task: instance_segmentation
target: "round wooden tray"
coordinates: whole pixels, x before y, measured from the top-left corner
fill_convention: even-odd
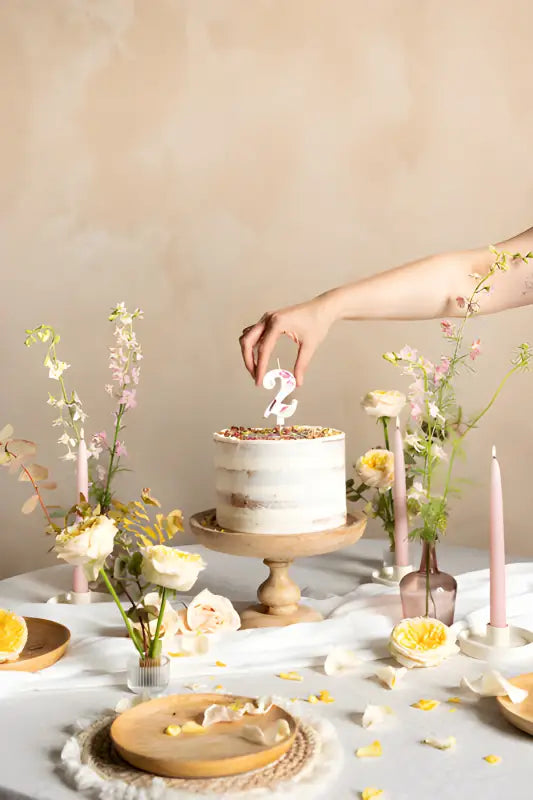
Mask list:
[[[513,685],[525,690],[529,693],[527,698],[521,704],[512,704],[508,697],[496,697],[502,713],[511,724],[528,734],[533,735],[533,673],[526,673],[509,680]]]
[[[65,654],[70,638],[70,631],[64,626],[51,620],[29,617],[24,617],[28,628],[28,637],[25,647],[16,661],[0,663],[0,670],[35,672],[50,666],[56,662]]]
[[[348,515],[344,525],[334,529],[302,534],[255,534],[222,529],[217,525],[215,508],[193,515],[190,519],[190,524],[196,539],[207,548],[232,555],[258,557],[263,559],[270,572],[269,576],[260,586],[257,592],[259,603],[248,608],[241,615],[241,628],[281,626],[297,623],[319,621],[323,616],[313,609],[299,603],[301,595],[299,587],[289,576],[288,570],[295,557],[306,557],[331,552],[356,542],[363,535],[367,520],[363,514]]]
[[[155,775],[179,778],[207,778],[239,774],[263,767],[279,759],[293,744],[297,728],[297,721],[288,712],[274,705],[267,714],[247,715],[238,721],[230,723],[218,723],[207,728],[205,733],[180,734],[176,736],[169,736],[163,732],[170,723],[180,725],[191,719],[201,725],[204,710],[213,703],[253,702],[253,698],[214,694],[188,694],[167,696],[143,703],[120,715],[112,724],[110,733],[114,746],[123,759],[135,767]],[[290,735],[283,741],[271,747],[255,744],[241,737],[240,730],[243,725],[256,725],[264,729],[279,719],[286,719],[290,727]]]

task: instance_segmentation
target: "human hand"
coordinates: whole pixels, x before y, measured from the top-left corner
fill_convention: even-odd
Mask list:
[[[311,301],[272,312],[267,312],[253,325],[244,328],[239,340],[245,365],[255,381],[256,385],[261,385],[268,366],[269,359],[277,341],[281,335],[288,335],[298,346],[298,353],[294,367],[294,373],[298,387],[302,385],[305,372],[315,351],[328,332],[335,318],[331,305],[327,299],[327,295],[322,295]]]

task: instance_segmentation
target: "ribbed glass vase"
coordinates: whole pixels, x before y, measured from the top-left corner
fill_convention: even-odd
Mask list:
[[[424,542],[419,570],[408,574],[400,581],[400,591],[404,618],[409,617],[426,616],[438,619],[447,625],[452,625],[454,618],[457,587],[457,583],[454,577],[439,570],[437,560],[435,542]]]
[[[127,683],[128,687],[133,693],[149,697],[157,697],[164,693],[169,684],[170,672],[170,662],[168,656],[162,655],[158,658],[153,659],[147,658],[142,659],[137,655],[131,658],[128,664],[127,677]]]

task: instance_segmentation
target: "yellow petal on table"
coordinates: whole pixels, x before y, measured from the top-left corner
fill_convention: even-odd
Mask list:
[[[436,749],[443,750],[453,749],[456,744],[456,740],[454,736],[450,736],[445,739],[439,739],[432,737],[428,737],[422,740],[422,743],[430,746]]]
[[[182,730],[180,726],[178,725],[169,725],[164,731],[165,734],[171,736],[176,736],[180,734],[181,734]]]
[[[355,754],[358,758],[377,757],[382,756],[382,747],[380,742],[376,740],[370,745],[358,748]]]
[[[215,665],[217,667],[227,667],[227,664],[221,661],[216,660]]]
[[[298,673],[296,671],[292,671],[290,672],[283,672],[278,675],[279,678],[286,680],[299,681],[303,681],[303,676],[302,676]]]
[[[331,696],[328,690],[321,690],[319,694],[318,695],[318,700],[324,703],[330,703],[335,702],[334,698]]]
[[[215,685],[214,690],[216,692],[224,692],[225,690],[223,686],[224,685],[219,684],[217,685]]]
[[[417,702],[413,703],[411,707],[419,709],[425,711],[430,711],[436,709],[440,705],[440,701],[431,699],[421,699]]]
[[[187,734],[202,734],[206,732],[206,729],[201,725],[192,720],[189,720],[184,723],[181,728],[181,732]]]
[[[307,702],[314,704],[318,703],[319,701],[318,697],[315,695],[309,695],[307,699]]]
[[[502,758],[496,755],[491,754],[484,757],[484,760],[488,763],[493,765],[496,764],[500,763],[502,760]]]
[[[394,713],[390,707],[386,706],[368,704],[366,707],[362,717],[362,726],[365,728],[371,728],[384,722],[389,717],[394,715]]]
[[[406,675],[407,669],[404,667],[396,668],[388,665],[386,666],[378,667],[375,671],[376,677],[386,686],[391,690],[395,688],[400,680]]]
[[[462,703],[462,699],[459,697],[451,697],[447,699],[447,703],[456,704],[460,704]]]
[[[380,789],[373,787],[368,787],[363,789],[361,793],[361,800],[374,800],[374,798],[382,797],[384,795],[384,791]]]

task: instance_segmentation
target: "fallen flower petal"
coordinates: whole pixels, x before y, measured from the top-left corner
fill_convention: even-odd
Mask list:
[[[383,790],[372,787],[368,787],[363,789],[361,793],[361,800],[374,800],[374,798],[382,797],[384,793]]]
[[[442,750],[446,750],[454,748],[456,744],[456,740],[454,736],[450,736],[445,739],[439,739],[432,737],[428,737],[422,740],[423,743],[432,747],[436,749]]]
[[[419,709],[425,711],[429,711],[433,710],[440,705],[440,701],[431,699],[421,699],[417,702],[412,704],[411,707]]]
[[[507,680],[496,670],[489,670],[482,674],[478,679],[471,681],[464,677],[460,684],[476,694],[483,697],[500,696],[508,696],[511,703],[518,704],[524,701],[528,697],[528,692],[515,686]]]
[[[342,647],[336,647],[327,656],[324,663],[324,672],[329,676],[347,674],[354,671],[361,662],[353,651]]]
[[[365,728],[373,727],[382,723],[389,717],[394,715],[394,713],[390,707],[386,706],[368,704],[366,707],[362,717],[362,726]]]
[[[376,668],[375,673],[376,677],[386,686],[391,690],[395,688],[400,680],[406,675],[407,671],[405,667],[396,668],[391,666],[384,666]]]
[[[484,757],[483,757],[486,762],[490,764],[497,764],[501,762],[502,758],[496,755],[491,754]]]
[[[260,745],[272,746],[286,739],[290,736],[290,726],[286,719],[279,719],[277,722],[265,729],[255,725],[247,725],[243,726],[240,732],[240,736],[247,740]]]
[[[284,672],[279,674],[278,677],[285,680],[299,681],[303,681],[303,676],[302,676],[298,673],[294,671],[290,671],[292,672]]]
[[[363,747],[358,748],[355,753],[356,757],[360,758],[373,757],[380,757],[383,753],[381,743],[377,740],[370,745]]]
[[[188,734],[202,734],[206,732],[206,729],[201,725],[192,720],[188,720],[181,727],[181,733]]]

